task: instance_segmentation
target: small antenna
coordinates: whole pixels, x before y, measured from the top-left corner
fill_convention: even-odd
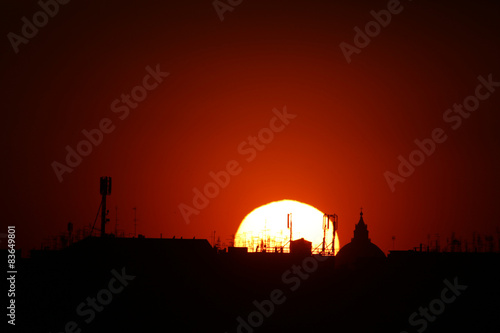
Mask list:
[[[287,226],[290,230],[290,243],[292,240],[292,213],[288,213],[290,214],[287,214]]]
[[[111,192],[112,182],[111,177],[101,177],[100,180],[100,193],[102,197],[101,204],[101,237],[105,237],[105,225],[109,220],[107,217],[108,211],[106,208],[106,197],[111,194]]]

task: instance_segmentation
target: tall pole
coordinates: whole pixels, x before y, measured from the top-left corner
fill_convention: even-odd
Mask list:
[[[290,230],[290,239],[289,241],[291,245],[292,237],[292,213],[288,213],[290,214],[287,214],[287,219],[288,227]]]
[[[330,215],[324,214],[323,219],[323,230],[324,234],[323,236],[322,253],[324,254],[326,250],[326,230],[329,229],[329,221]]]
[[[335,213],[333,216],[333,219],[334,217],[333,224],[332,247],[332,254],[335,255],[335,246],[336,234],[338,227],[338,217]]]
[[[329,223],[330,219],[332,223],[332,245],[331,250],[333,255],[335,255],[335,245],[336,235],[338,228],[338,215],[336,214],[331,214],[327,215],[325,214],[327,217]]]
[[[330,220],[332,223],[332,245],[331,250],[333,255],[335,255],[335,245],[336,233],[338,226],[338,216],[335,214],[324,214],[323,217],[323,227],[324,233],[322,251],[324,254],[326,250],[326,230],[329,229]]]
[[[106,196],[111,194],[111,177],[101,177],[100,180],[100,194],[102,195],[101,208],[101,237],[105,237],[105,223],[110,220],[106,218],[108,212],[106,208]]]
[[[100,193],[102,194],[101,209],[101,237],[103,237],[105,236],[105,232],[106,214],[106,193]]]

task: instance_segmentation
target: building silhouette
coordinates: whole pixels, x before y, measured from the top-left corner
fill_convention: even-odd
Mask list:
[[[162,324],[168,332],[225,332],[229,333],[302,332],[330,331],[335,332],[417,332],[427,325],[424,332],[498,332],[500,328],[500,305],[490,300],[500,298],[498,262],[500,253],[409,251],[391,251],[387,257],[370,239],[362,211],[351,242],[342,247],[336,256],[311,253],[311,242],[304,239],[293,240],[290,251],[251,252],[245,247],[230,247],[222,250],[205,239],[177,238],[122,238],[109,235],[102,237],[87,237],[57,251],[33,250],[31,258],[19,259],[23,272],[18,277],[16,296],[19,332],[61,332],[70,326],[85,332],[139,332],[156,331]],[[458,286],[452,304],[439,301],[445,289],[451,284]],[[415,316],[421,309],[429,308],[432,321],[421,315]],[[128,277],[119,293],[115,292],[124,276]],[[452,294],[446,290],[445,295],[448,303]]]
[[[363,213],[361,210],[359,222],[355,225],[354,236],[351,240],[351,242],[342,247],[337,254],[335,261],[335,267],[351,267],[368,263],[375,263],[383,261],[386,257],[383,251],[379,247],[372,243],[370,238],[368,236],[369,233],[367,227],[363,219]]]

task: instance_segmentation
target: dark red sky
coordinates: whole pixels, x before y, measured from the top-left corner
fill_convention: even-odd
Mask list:
[[[133,233],[133,206],[138,206],[139,232],[149,237],[207,237],[215,229],[224,241],[234,233],[245,215],[262,204],[285,198],[303,201],[325,212],[339,214],[341,246],[350,239],[362,205],[372,240],[385,251],[392,248],[391,236],[396,235],[396,248],[407,249],[427,240],[427,234],[441,233],[443,239],[453,231],[467,238],[474,232],[493,234],[500,223],[497,216],[500,127],[500,88],[491,94],[456,130],[442,118],[445,111],[475,92],[480,74],[500,82],[500,6],[493,1],[449,1],[436,4],[430,1],[401,1],[402,9],[348,64],[339,46],[342,41],[353,45],[354,29],[374,20],[369,11],[387,9],[387,1],[293,1],[244,1],[220,21],[211,1],[142,1],[139,5],[121,1],[70,1],[15,54],[7,35],[21,32],[23,15],[31,19],[40,8],[36,1],[1,3],[3,40],[0,46],[3,114],[3,227],[16,224],[18,245],[26,251],[41,244],[44,238],[65,231],[69,220],[78,228],[93,222],[100,201],[98,184],[100,176],[113,176],[113,193],[109,199],[110,217],[114,222],[114,206],[119,206],[119,228]],[[187,225],[178,209],[181,203],[192,205],[193,187],[201,189],[210,180],[209,173],[221,171],[231,159],[239,162],[243,170]],[[383,174],[387,171],[397,173],[399,154],[407,158],[416,147],[414,140],[429,138],[434,128],[442,128],[448,140],[437,145],[435,152],[392,192]],[[60,183],[50,163],[65,163],[66,145],[75,148],[84,137],[81,131],[95,129],[103,118],[109,118],[115,127],[71,173],[65,173]],[[273,108],[284,109],[297,116],[249,163],[238,151],[239,144],[269,125]],[[147,66],[171,73],[123,120],[110,108],[112,102],[143,82]]]

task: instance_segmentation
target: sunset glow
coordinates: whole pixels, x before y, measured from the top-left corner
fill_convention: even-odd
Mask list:
[[[287,250],[289,245],[290,235],[287,218],[288,214],[292,213],[292,240],[303,238],[312,242],[313,251],[321,251],[324,233],[323,230],[323,217],[324,213],[314,207],[307,204],[292,200],[282,200],[269,203],[255,209],[244,218],[239,227],[235,237],[235,246],[242,247],[248,247],[249,252],[261,251],[265,244],[268,252],[273,250],[282,246]],[[325,240],[327,252],[331,247],[334,232],[330,223],[330,229],[326,230],[326,236]],[[339,248],[338,235],[335,240],[335,254]]]

